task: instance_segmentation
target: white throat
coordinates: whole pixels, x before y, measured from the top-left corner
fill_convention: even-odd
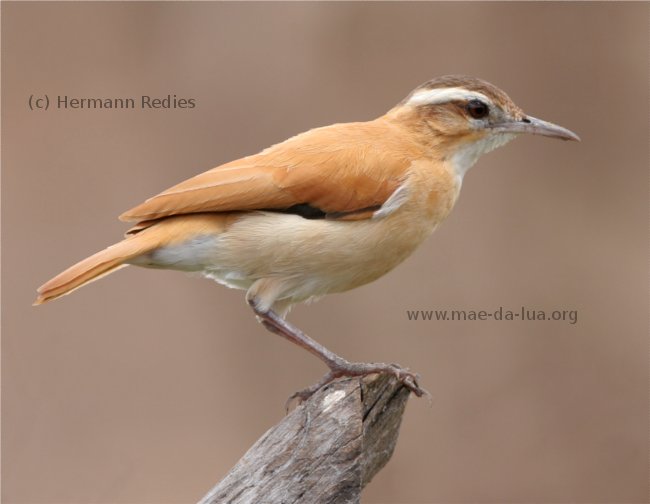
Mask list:
[[[499,147],[504,145],[516,136],[513,134],[498,134],[494,135],[489,135],[482,139],[462,146],[451,157],[451,163],[460,182],[462,182],[463,178],[468,170],[474,165],[481,156]]]

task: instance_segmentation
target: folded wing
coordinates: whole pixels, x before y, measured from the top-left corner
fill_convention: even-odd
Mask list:
[[[413,157],[410,146],[385,148],[382,144],[387,141],[396,142],[398,138],[394,131],[387,131],[388,126],[375,122],[338,125],[315,129],[292,138],[254,155],[222,165],[187,180],[151,198],[120,216],[123,221],[146,221],[185,213],[267,210],[284,210],[306,206],[330,218],[352,219],[367,218],[386,201],[404,180]]]

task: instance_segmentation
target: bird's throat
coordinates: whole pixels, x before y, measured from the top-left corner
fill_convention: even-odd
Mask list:
[[[512,134],[493,134],[476,140],[463,143],[456,148],[450,158],[451,164],[457,176],[461,182],[467,172],[478,160],[481,156],[507,143],[516,136]]]

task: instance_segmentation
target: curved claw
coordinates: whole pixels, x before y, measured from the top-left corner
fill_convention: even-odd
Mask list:
[[[285,403],[285,414],[288,414],[290,410],[291,405],[296,399],[297,401],[297,406],[298,406],[308,399],[309,396],[303,397],[302,393],[305,391],[299,391],[289,396]]]
[[[429,393],[424,389],[421,388],[418,383],[420,378],[418,374],[411,372],[408,368],[404,368],[394,362],[388,365],[395,377],[418,397],[422,397],[424,395],[431,397]]]
[[[293,401],[297,400],[299,405],[307,400],[316,392],[337,378],[344,376],[363,376],[378,373],[384,373],[392,375],[407,388],[418,397],[427,396],[431,402],[431,394],[427,391],[419,386],[419,376],[415,373],[394,363],[388,364],[380,364],[352,363],[344,361],[333,366],[327,374],[315,384],[291,395],[285,404],[285,410],[288,412]]]
[[[285,403],[285,411],[288,413],[291,405],[294,400],[297,400],[297,404],[298,406],[309,399],[312,395],[323,387],[332,382],[332,381],[338,377],[331,371],[325,375],[315,384],[302,390],[296,392],[289,397]]]

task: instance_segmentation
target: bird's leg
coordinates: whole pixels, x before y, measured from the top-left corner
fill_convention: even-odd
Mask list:
[[[254,298],[248,301],[263,325],[270,331],[279,335],[310,352],[324,362],[331,369],[319,382],[310,387],[293,394],[289,399],[289,403],[294,399],[301,401],[308,399],[312,394],[338,377],[349,376],[363,376],[376,373],[391,374],[399,380],[419,398],[427,392],[418,386],[418,376],[407,369],[403,368],[396,364],[374,363],[365,363],[349,362],[323,346],[308,336],[299,329],[288,322],[271,309],[264,311],[259,308]]]

